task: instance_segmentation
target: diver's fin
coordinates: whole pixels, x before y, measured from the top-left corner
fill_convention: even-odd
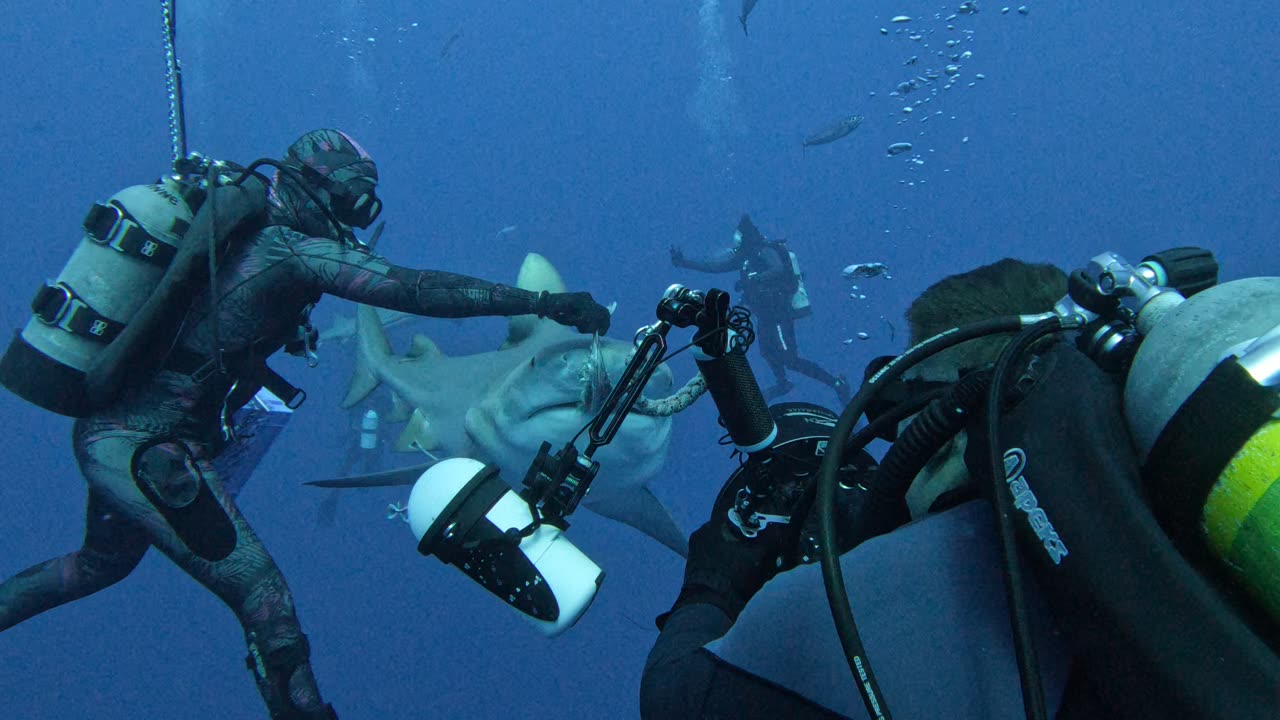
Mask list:
[[[348,409],[367,397],[381,383],[373,367],[374,362],[384,360],[393,353],[379,317],[373,307],[361,304],[357,307],[356,324],[356,334],[357,342],[355,368],[346,394],[340,406]]]
[[[656,540],[683,557],[688,558],[688,538],[666,509],[647,487],[641,486],[600,495],[595,492],[595,488],[582,500],[582,505],[602,516],[628,525]]]
[[[305,482],[302,484],[313,487],[349,489],[358,488],[395,487],[413,485],[421,475],[435,463],[431,462],[422,464],[373,473],[339,478]]]

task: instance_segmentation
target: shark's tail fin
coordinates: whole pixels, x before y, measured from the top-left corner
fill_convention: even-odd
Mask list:
[[[393,353],[381,321],[374,307],[362,304],[358,306],[356,318],[356,340],[355,367],[346,396],[342,402],[342,407],[349,408],[367,397],[380,383],[374,368],[375,363],[383,361]]]

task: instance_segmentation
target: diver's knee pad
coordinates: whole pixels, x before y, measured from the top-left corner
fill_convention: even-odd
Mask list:
[[[189,447],[178,439],[160,437],[144,443],[135,450],[131,459],[130,471],[137,488],[165,519],[178,537],[194,553],[211,563],[226,558],[236,548],[237,538],[235,526],[208,484]]]
[[[250,631],[247,637],[249,652],[245,659],[246,667],[253,673],[255,681],[268,707],[272,720],[338,720],[332,705],[322,704],[314,709],[306,710],[298,708],[293,702],[290,687],[292,680],[297,672],[304,669],[310,674],[309,662],[310,646],[305,635],[299,634],[296,640],[272,648],[267,645],[269,641],[261,639],[256,632]],[[319,689],[313,687],[316,697],[319,703]],[[314,687],[314,677],[309,680]]]

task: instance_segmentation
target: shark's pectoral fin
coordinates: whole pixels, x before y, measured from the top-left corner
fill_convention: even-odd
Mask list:
[[[374,307],[360,304],[357,309],[356,322],[356,333],[359,343],[355,356],[355,368],[346,395],[341,404],[343,408],[349,408],[364,399],[379,385],[380,381],[373,368],[373,356],[384,357],[391,354],[390,344],[386,337],[381,321]]]
[[[479,447],[488,447],[494,444],[493,437],[496,431],[492,418],[492,401],[487,399],[468,409],[463,417],[463,429],[466,435]],[[487,402],[491,407],[483,407]]]
[[[416,409],[400,395],[397,393],[392,393],[392,406],[386,421],[393,423],[399,423],[408,421]]]
[[[422,474],[434,464],[433,462],[369,474],[332,479],[303,482],[304,485],[316,487],[344,489],[359,488],[394,487],[412,485],[419,479]]]
[[[405,358],[441,358],[445,356],[436,343],[424,334],[415,334],[412,339],[410,348]]]
[[[688,557],[688,539],[669,512],[647,487],[639,486],[597,494],[594,490],[585,497],[581,505],[602,516],[626,524],[658,541],[683,557]]]
[[[415,409],[408,419],[408,423],[395,442],[394,449],[399,452],[410,452],[418,450],[430,453],[440,449],[438,440],[435,436],[429,420],[419,409]]]
[[[364,354],[357,352],[355,359],[355,367],[345,396],[341,403],[341,408],[350,408],[367,398],[380,384],[380,380],[372,369],[370,361]]]

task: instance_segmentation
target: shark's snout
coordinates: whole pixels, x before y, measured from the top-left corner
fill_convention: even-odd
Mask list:
[[[502,402],[482,403],[483,417],[473,416],[471,428],[488,437],[488,442],[500,441],[517,454],[536,452],[538,443],[545,440],[556,444],[566,442],[589,424],[600,411],[617,381],[624,375],[632,346],[615,340],[577,336],[543,349],[509,374],[492,397],[503,398]],[[613,440],[614,449],[634,458],[636,455],[663,458],[670,433],[671,418],[631,415],[624,420]],[[665,366],[659,366],[646,387],[645,396],[660,396],[670,391],[673,381],[671,371]]]
[[[413,348],[404,356],[396,356],[372,308],[361,306],[357,328],[356,367],[343,406],[359,402],[380,385],[388,387],[400,403],[413,407],[415,422],[405,433],[415,447],[443,456],[466,456],[499,466],[509,483],[519,479],[545,440],[559,446],[574,437],[596,413],[621,375],[631,344],[606,338],[597,341],[531,315],[512,317],[506,340],[499,350],[451,357],[425,337],[415,337]],[[636,528],[683,555],[687,550],[684,532],[645,486],[646,481],[658,473],[666,459],[672,420],[632,414],[623,422],[613,442],[596,455],[603,468],[583,506]],[[544,257],[530,253],[521,266],[516,286],[534,292],[568,292],[562,278]],[[645,393],[654,397],[669,395],[673,377],[664,366],[655,373]]]

